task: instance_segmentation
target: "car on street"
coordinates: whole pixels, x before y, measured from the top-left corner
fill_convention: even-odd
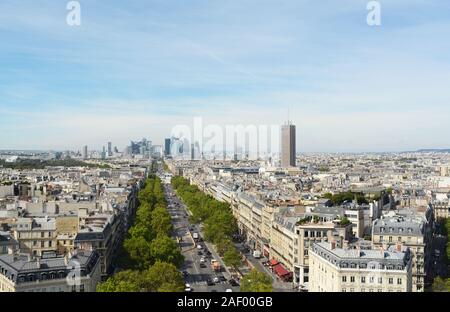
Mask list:
[[[201,244],[197,245],[197,248],[198,250],[202,250],[202,246],[200,245]]]
[[[214,277],[213,280],[214,283],[219,283],[220,281],[218,277]]]
[[[203,256],[200,260],[201,263],[205,263],[205,259]]]
[[[226,291],[227,293],[232,292],[234,291],[231,289],[226,289]]]
[[[185,287],[185,292],[192,292],[192,288],[191,288],[190,284],[186,284]]]
[[[207,286],[214,286],[215,284],[213,280],[209,279],[207,281]]]
[[[204,255],[203,254],[203,252],[202,251],[198,251],[197,255],[198,254],[200,256]]]
[[[186,271],[183,271],[182,273],[184,277],[188,276],[190,274]]]
[[[227,280],[223,275],[219,275],[218,277],[221,283],[222,282],[226,282]]]
[[[207,268],[207,265],[204,263],[200,263],[200,268]]]

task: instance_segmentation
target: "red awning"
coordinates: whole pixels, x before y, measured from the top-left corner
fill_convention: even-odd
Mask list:
[[[271,261],[270,259],[270,264],[271,266],[275,266],[279,264],[279,262],[277,260],[273,259]]]
[[[281,277],[286,276],[291,274],[291,272],[287,271],[282,264],[279,264],[275,266],[274,265],[273,269],[277,275]]]

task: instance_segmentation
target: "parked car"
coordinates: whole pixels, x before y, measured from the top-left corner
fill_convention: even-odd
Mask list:
[[[203,256],[200,260],[201,263],[205,263],[205,259]]]
[[[186,284],[185,287],[185,292],[192,292],[192,288],[191,288],[190,284]]]
[[[218,277],[221,282],[226,282],[227,280],[223,275],[219,275]]]
[[[232,279],[230,279],[229,282],[230,285],[234,287],[236,287],[240,286],[238,282],[236,280]]]
[[[190,274],[186,271],[183,271],[182,273],[184,277],[188,276]]]
[[[200,263],[200,268],[207,268],[207,265],[204,263]]]
[[[232,292],[234,291],[231,289],[226,289],[226,291],[227,293]]]
[[[215,284],[213,280],[209,279],[207,281],[207,286],[214,286]]]
[[[214,277],[213,280],[214,283],[219,283],[220,281],[218,277]]]

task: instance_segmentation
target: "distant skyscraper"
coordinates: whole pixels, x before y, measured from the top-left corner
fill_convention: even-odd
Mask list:
[[[83,151],[83,155],[82,155],[84,160],[88,159],[88,146],[84,146]]]
[[[112,147],[112,142],[108,142],[108,155],[110,158],[113,154]]]
[[[166,138],[165,141],[165,146],[164,153],[166,156],[170,156],[171,154],[171,140],[170,138]]]
[[[287,124],[282,126],[281,131],[281,165],[283,168],[294,167],[296,166],[296,126],[288,122]]]
[[[103,148],[101,156],[104,161],[106,158],[106,149],[104,145]]]

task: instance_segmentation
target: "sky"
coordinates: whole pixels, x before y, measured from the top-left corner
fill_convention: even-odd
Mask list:
[[[450,147],[450,2],[441,0],[381,0],[381,26],[368,26],[366,0],[177,0],[81,0],[81,26],[69,26],[66,21],[68,0],[5,0],[0,2],[0,149],[32,149],[81,150],[83,145],[98,150],[110,140],[121,149],[130,141],[145,137],[160,145],[176,125],[193,123],[193,117],[201,117],[204,124],[231,125],[263,125],[282,124],[288,117],[297,127],[297,152],[378,152]]]

